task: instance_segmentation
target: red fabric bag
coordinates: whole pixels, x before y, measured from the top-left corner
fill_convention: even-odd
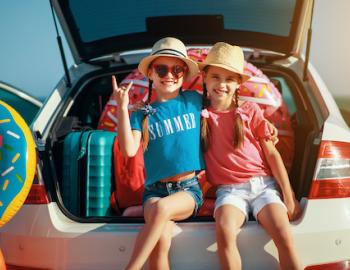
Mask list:
[[[115,190],[112,194],[111,203],[116,205],[111,206],[118,210],[123,209],[128,207],[142,204],[142,194],[144,189],[145,175],[143,155],[143,150],[141,144],[135,156],[131,158],[123,156],[120,149],[119,144],[118,138],[116,138],[114,142],[113,152],[114,158],[114,168]]]

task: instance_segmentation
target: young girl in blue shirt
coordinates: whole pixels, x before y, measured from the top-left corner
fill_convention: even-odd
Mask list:
[[[204,168],[204,164],[200,147],[200,112],[202,108],[202,96],[194,91],[182,91],[182,85],[184,81],[198,74],[198,65],[187,57],[186,48],[180,40],[173,38],[163,38],[154,44],[150,55],[142,59],[138,67],[141,73],[149,78],[149,93],[148,100],[143,108],[132,114],[129,121],[128,109],[129,99],[128,92],[132,84],[125,88],[118,88],[114,75],[112,78],[113,89],[118,105],[117,115],[118,119],[118,134],[121,151],[130,158],[135,155],[141,143],[143,147],[146,175],[143,203],[145,223],[136,240],[133,253],[126,269],[141,269],[149,257],[150,269],[170,269],[168,254],[170,249],[172,230],[175,221],[186,219],[198,212],[203,202],[201,190],[195,172]],[[150,104],[151,96],[156,94],[156,101]]]

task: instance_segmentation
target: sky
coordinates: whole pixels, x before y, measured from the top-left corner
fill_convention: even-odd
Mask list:
[[[56,34],[54,24],[50,7],[49,0],[0,0],[0,80],[7,82],[37,97],[43,97],[49,94],[63,75],[63,69],[56,38]],[[72,65],[73,61],[68,46],[66,45],[66,54],[69,65]]]
[[[350,33],[349,29],[350,23],[350,0],[315,0],[315,4],[313,20],[313,35],[311,45],[311,53],[310,60],[317,70],[329,89],[340,101],[342,97],[346,97],[347,102],[346,106],[349,111],[350,109],[350,74],[349,70],[350,56]]]
[[[7,82],[38,97],[43,97],[49,94],[63,75],[63,68],[56,39],[56,35],[50,7],[49,0],[0,0],[0,80]],[[311,62],[316,68],[328,87],[335,96],[350,96],[350,78],[348,65],[350,58],[350,35],[348,28],[350,24],[349,14],[350,10],[350,0],[316,0],[313,24],[313,37],[311,45]],[[73,62],[68,46],[64,43],[68,63],[70,66]]]

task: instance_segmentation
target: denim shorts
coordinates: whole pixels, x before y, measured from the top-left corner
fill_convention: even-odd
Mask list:
[[[217,189],[216,194],[217,198],[215,203],[214,218],[215,216],[215,211],[220,207],[224,205],[230,205],[234,206],[243,212],[246,217],[247,221],[251,211],[257,221],[257,216],[264,206],[273,203],[280,204],[287,212],[287,209],[280,197],[281,197],[279,192],[277,189],[277,184],[276,180],[272,177],[268,176],[256,176],[251,178],[248,182],[239,184],[226,185],[222,185]]]
[[[168,196],[177,192],[184,191],[189,193],[193,198],[195,202],[195,207],[193,215],[194,217],[198,213],[203,203],[203,197],[201,188],[199,184],[197,176],[182,181],[178,181],[161,182],[159,181],[145,187],[144,189],[142,203],[144,207],[145,202],[151,198],[162,198]]]

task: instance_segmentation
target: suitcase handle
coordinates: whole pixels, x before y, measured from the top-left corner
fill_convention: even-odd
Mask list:
[[[91,133],[91,131],[85,131],[87,132],[83,132],[80,139],[80,150],[78,156],[78,160],[82,159],[85,155],[86,153],[86,148],[87,142]]]

